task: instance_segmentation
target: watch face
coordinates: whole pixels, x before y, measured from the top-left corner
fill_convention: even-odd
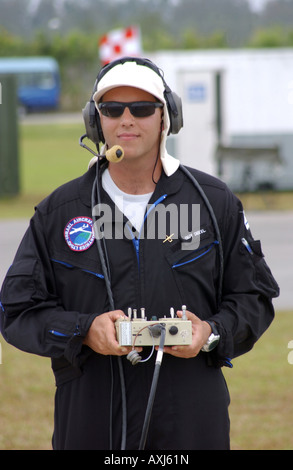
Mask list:
[[[216,335],[213,333],[212,332],[208,339],[207,343],[202,347],[202,351],[209,352],[213,350],[217,345],[218,344],[220,339],[220,334]]]
[[[219,339],[217,338],[213,339],[212,339],[208,346],[209,351],[213,350],[217,345],[219,341]]]
[[[209,338],[207,346],[207,350],[210,351],[214,349],[217,345],[219,342],[220,337],[219,335],[215,335],[212,333]]]

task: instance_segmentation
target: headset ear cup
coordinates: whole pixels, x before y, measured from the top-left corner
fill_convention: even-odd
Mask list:
[[[104,144],[104,138],[101,126],[98,112],[95,106],[95,102],[92,100],[87,102],[85,107],[82,111],[86,132],[87,136],[93,143],[98,144],[102,141]]]
[[[99,142],[105,143],[105,139],[103,133],[101,125],[100,118],[98,111],[96,109],[96,125],[97,131]]]
[[[172,97],[168,96],[168,100],[167,103],[169,112],[170,122],[170,128],[168,134],[178,134],[180,130],[183,126],[183,118],[182,101],[180,97],[174,92],[171,92]],[[170,101],[170,97],[172,100],[172,105],[171,107]],[[174,105],[175,103],[176,112],[174,112]]]

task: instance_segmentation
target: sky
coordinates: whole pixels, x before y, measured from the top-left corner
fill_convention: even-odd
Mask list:
[[[250,4],[252,9],[255,11],[259,11],[269,0],[248,0]],[[37,9],[40,2],[40,0],[30,0],[29,9],[30,9],[32,13]],[[57,7],[62,7],[63,0],[54,0]]]
[[[252,9],[255,11],[258,11],[262,9],[264,5],[270,1],[271,0],[248,0]]]

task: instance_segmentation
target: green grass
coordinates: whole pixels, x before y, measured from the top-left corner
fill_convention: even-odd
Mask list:
[[[0,218],[21,217],[29,217],[32,215],[34,206],[58,186],[83,174],[87,169],[91,154],[79,146],[79,138],[84,132],[84,126],[77,124],[65,124],[31,125],[21,124],[19,128],[20,177],[21,191],[20,195],[12,198],[8,198],[0,200]]]
[[[54,387],[54,381],[50,366],[50,360],[22,352],[7,344],[0,335],[2,350],[2,363],[0,366],[0,420],[1,424],[0,433],[0,450],[46,450],[51,448],[51,441],[53,425]]]
[[[290,351],[287,344],[293,339],[292,312],[283,313],[277,313],[274,321],[271,326],[255,346],[252,351],[234,360],[234,369],[225,370],[225,376],[230,390],[231,398],[230,412],[232,445],[234,449],[265,450],[293,450],[292,426],[293,406],[292,394],[293,390],[293,365],[288,362],[288,355]]]
[[[288,343],[293,339],[292,312],[284,312],[276,314],[276,319],[251,352],[233,361],[234,369],[224,369],[231,397],[230,413],[231,423],[231,446],[233,450],[293,450],[292,427],[293,405],[292,397],[293,385],[293,365],[288,363]],[[53,426],[53,414],[55,386],[49,360],[21,352],[6,343],[1,336],[2,354],[2,363],[0,367],[0,415],[1,419],[0,450],[9,450],[50,449]]]
[[[84,173],[87,169],[91,154],[79,146],[79,138],[84,132],[84,126],[80,124],[47,124],[37,125],[21,123],[19,127],[20,173],[21,193],[17,197],[0,199],[0,218],[14,218],[21,217],[28,218],[33,214],[34,206],[58,186]],[[292,210],[293,204],[293,192],[266,192],[254,194],[241,194],[240,197],[246,210]]]

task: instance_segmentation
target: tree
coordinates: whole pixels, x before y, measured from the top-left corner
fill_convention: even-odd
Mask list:
[[[259,29],[255,31],[251,38],[248,42],[248,47],[261,48],[269,48],[284,47],[288,45],[288,37],[285,31],[279,26],[274,27],[265,29]]]

